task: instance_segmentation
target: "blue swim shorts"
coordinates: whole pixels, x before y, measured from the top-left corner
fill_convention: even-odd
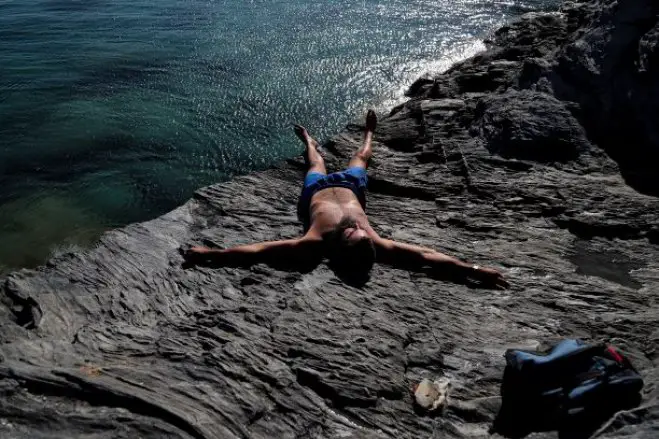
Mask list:
[[[365,209],[366,200],[365,193],[368,180],[366,168],[358,167],[352,167],[343,171],[332,173],[327,175],[315,172],[310,172],[306,175],[298,206],[298,214],[301,220],[306,224],[309,219],[309,210],[312,197],[317,192],[324,189],[332,187],[343,187],[351,189],[354,192],[363,208]]]

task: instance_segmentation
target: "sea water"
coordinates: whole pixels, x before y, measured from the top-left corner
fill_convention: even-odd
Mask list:
[[[453,62],[483,49],[482,39],[496,27],[525,12],[555,7],[557,0],[158,0],[0,0],[0,271],[39,264],[55,252],[91,245],[104,230],[161,215],[186,200],[198,187],[262,168],[303,151],[290,128],[293,122],[301,123],[322,141],[372,106],[383,111],[404,99],[404,91],[418,76],[443,70]]]

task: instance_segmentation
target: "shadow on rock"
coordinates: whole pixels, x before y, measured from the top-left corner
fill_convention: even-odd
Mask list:
[[[359,288],[359,289],[363,288],[370,279],[370,272],[357,271],[351,270],[347,267],[339,264],[328,261],[328,266],[341,281],[347,285],[352,287]]]
[[[285,259],[262,261],[261,262],[274,269],[287,272],[294,272],[304,274],[314,271],[325,259],[321,256],[303,260],[294,259],[296,260]],[[328,261],[327,265],[342,282],[349,286],[361,289],[370,279],[370,273],[357,272],[339,264]],[[181,265],[183,269],[191,269],[195,267],[201,267],[218,268],[223,267],[248,268],[258,263],[236,260],[237,261],[219,263],[203,259],[195,260],[186,258]],[[185,255],[186,248],[180,248],[180,254]]]
[[[185,258],[181,265],[183,269],[190,269],[198,266],[213,268],[227,267],[240,268],[248,268],[259,263],[263,263],[274,269],[287,272],[295,272],[305,274],[313,271],[324,261],[340,281],[349,286],[361,289],[367,284],[371,277],[371,270],[363,271],[336,261],[321,254],[312,257],[296,258],[273,258],[266,260],[258,261],[235,259],[219,262],[199,257],[190,257],[188,250],[193,246],[187,245],[180,248],[179,253]],[[412,263],[399,262],[395,267],[423,275],[435,280],[455,283],[478,289],[491,289],[492,286],[471,278],[466,278],[455,273],[438,271],[429,267],[420,267]],[[219,248],[214,243],[205,242],[210,248]],[[393,265],[384,260],[383,265],[388,266]]]

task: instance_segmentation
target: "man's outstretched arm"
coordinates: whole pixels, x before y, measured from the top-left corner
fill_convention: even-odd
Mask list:
[[[376,246],[376,254],[379,260],[388,264],[420,269],[427,266],[438,273],[464,280],[471,279],[491,287],[506,288],[510,285],[497,270],[463,262],[458,259],[429,248],[407,244],[381,238],[375,242]]]
[[[265,242],[239,246],[227,249],[215,249],[204,247],[192,247],[182,253],[187,263],[197,265],[224,266],[245,266],[262,262],[278,264],[297,264],[305,262],[313,255],[315,241],[304,238]]]

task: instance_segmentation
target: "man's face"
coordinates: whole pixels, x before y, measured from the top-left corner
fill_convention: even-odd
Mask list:
[[[343,230],[342,237],[346,242],[352,244],[360,241],[368,236],[365,230],[361,229],[357,224],[355,227],[350,227]]]

